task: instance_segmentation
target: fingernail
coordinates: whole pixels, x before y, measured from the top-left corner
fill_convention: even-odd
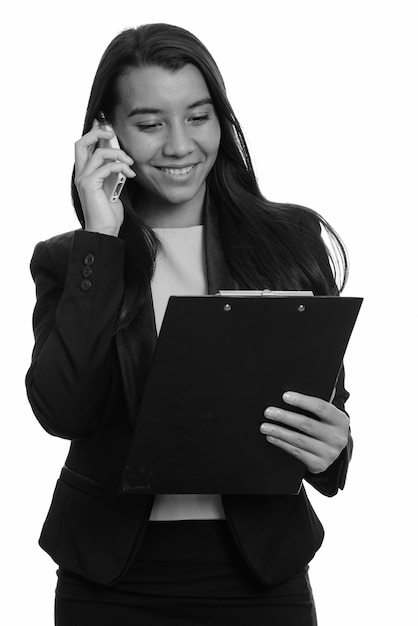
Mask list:
[[[283,399],[287,402],[295,402],[296,400],[296,395],[291,392],[285,392],[283,395]]]
[[[269,434],[272,432],[272,428],[271,425],[264,423],[263,423],[260,428],[261,432],[265,434]]]
[[[268,407],[265,411],[264,413],[265,417],[270,418],[277,418],[279,414],[279,412],[277,408],[275,407]]]

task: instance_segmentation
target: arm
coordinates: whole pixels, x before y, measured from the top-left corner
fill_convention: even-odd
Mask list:
[[[264,423],[261,428],[266,435],[269,442],[300,459],[307,467],[305,479],[324,495],[332,496],[344,487],[348,466],[352,453],[353,445],[348,416],[345,410],[345,403],[349,396],[344,386],[344,369],[342,368],[337,381],[334,398],[329,402],[299,394],[292,394],[293,400],[283,398],[297,410],[298,406],[315,414],[318,419],[312,419],[294,412],[280,410],[275,407],[268,407],[265,416],[278,422],[272,427]],[[320,223],[315,215],[301,208],[299,227],[299,234],[304,252],[310,255],[322,277],[319,283],[319,293],[336,295],[338,292],[328,258],[326,247],[322,239]],[[299,431],[290,430],[285,426],[291,426]],[[314,293],[318,294],[317,288]]]
[[[51,434],[70,439],[80,438],[88,434],[102,415],[112,374],[113,329],[124,288],[123,274],[124,258],[124,242],[117,238],[101,234],[75,231],[70,252],[42,243],[37,245],[31,263],[31,271],[37,288],[37,301],[33,318],[35,341],[31,365],[26,377],[26,382],[28,397],[34,412],[41,425]],[[66,276],[58,269],[57,254],[69,256]]]
[[[332,496],[336,494],[338,490],[344,488],[348,467],[350,461],[352,456],[353,444],[350,428],[348,428],[348,436],[347,443],[335,461],[324,471],[320,473],[314,474],[307,470],[305,479],[319,491],[325,495]],[[303,212],[301,223],[301,234],[307,236],[309,248],[316,259],[321,271],[329,286],[329,290],[330,294],[338,294],[333,273],[331,269],[325,244],[321,236],[321,229],[319,221],[311,214]],[[332,403],[335,407],[346,414],[345,407],[345,402],[349,399],[349,394],[345,388],[344,384],[345,380],[344,368],[342,368],[336,384],[335,394]]]
[[[352,442],[348,415],[336,406],[343,398],[340,381],[338,390],[332,403],[321,399],[294,392],[286,392],[283,396],[284,401],[294,408],[294,412],[274,407],[268,407],[264,413],[265,417],[277,423],[265,423],[261,424],[261,432],[265,434],[267,441],[298,459],[306,466],[306,472],[305,479],[323,494],[330,496],[335,495],[344,486],[346,473],[352,450]],[[297,413],[298,409],[312,413],[316,417],[310,417],[302,413]]]
[[[96,148],[101,139],[110,139],[114,133],[101,127],[96,119],[92,129],[75,143],[75,180],[84,217],[85,231],[75,231],[69,255],[63,238],[40,244],[36,247],[30,267],[37,287],[37,302],[33,319],[35,342],[31,366],[26,378],[28,396],[36,417],[49,433],[66,438],[76,439],[87,435],[103,414],[113,372],[113,329],[124,290],[123,270],[124,262],[124,242],[117,238],[124,215],[122,201],[110,202],[103,189],[104,180],[113,173],[122,173],[131,178],[136,174],[129,166],[134,161],[120,149]]]
[[[305,480],[323,494],[327,496],[334,496],[339,490],[344,488],[349,464],[352,456],[353,444],[350,428],[349,427],[347,443],[339,455],[327,469],[320,473],[314,474],[306,470]],[[344,386],[344,371],[343,367],[337,382],[335,396],[332,403],[338,409],[345,412],[345,402],[350,397]]]

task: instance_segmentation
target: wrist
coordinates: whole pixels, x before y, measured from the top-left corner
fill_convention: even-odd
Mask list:
[[[96,227],[95,227],[86,223],[85,226],[84,230],[87,232],[92,232],[105,235],[116,237],[118,237],[119,233],[119,228]]]

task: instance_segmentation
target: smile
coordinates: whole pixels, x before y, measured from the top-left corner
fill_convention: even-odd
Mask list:
[[[188,175],[196,165],[189,165],[189,166],[181,168],[175,168],[159,167],[158,169],[172,176],[178,177]]]

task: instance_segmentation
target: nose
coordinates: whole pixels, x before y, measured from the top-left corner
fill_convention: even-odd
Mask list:
[[[179,122],[171,125],[168,129],[167,135],[163,147],[163,152],[165,156],[173,156],[180,158],[185,156],[194,150],[194,143],[183,123]]]

